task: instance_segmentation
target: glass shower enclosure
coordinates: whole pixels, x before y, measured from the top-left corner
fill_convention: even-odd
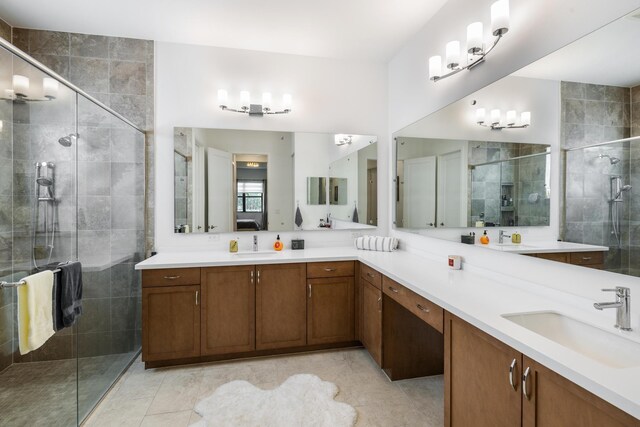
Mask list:
[[[66,261],[81,261],[83,268],[83,314],[73,327],[60,330],[37,350],[21,356],[18,348],[17,319],[17,293],[14,287],[0,288],[0,426],[27,426],[38,425],[75,426],[81,423],[139,353],[141,340],[141,281],[133,265],[144,257],[145,180],[144,133],[133,124],[4,41],[0,41],[0,282],[15,282],[30,274]]]

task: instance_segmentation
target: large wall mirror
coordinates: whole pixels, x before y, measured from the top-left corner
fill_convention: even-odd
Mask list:
[[[174,128],[174,233],[257,231],[328,230],[372,227],[377,225],[377,137],[369,135],[360,135],[189,128]]]
[[[625,16],[540,60],[432,114],[394,134],[396,175],[395,186],[395,227],[436,237],[460,241],[460,235],[490,227],[525,229],[529,242],[539,239],[560,240],[581,245],[602,257],[593,267],[615,272],[640,276],[640,235],[637,230],[640,219],[640,56],[635,54],[640,36],[639,10]],[[469,227],[458,232],[445,232],[448,227]],[[591,260],[590,254],[579,259]]]

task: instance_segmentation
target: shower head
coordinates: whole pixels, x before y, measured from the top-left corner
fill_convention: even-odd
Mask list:
[[[53,174],[54,168],[54,163],[50,162],[35,162],[36,172],[36,181],[38,185],[46,187],[51,187],[54,183],[54,178]]]
[[[77,138],[77,135],[75,134],[69,134],[69,135],[59,138],[58,142],[63,146],[66,147],[70,147],[75,139]]]
[[[609,155],[605,154],[602,154],[598,155],[598,158],[608,158],[610,162],[611,166],[620,162],[620,159],[616,157],[613,157]]]
[[[38,177],[37,179],[36,177],[36,182],[40,185],[46,187],[53,185],[53,181],[51,178],[47,177]]]
[[[629,191],[633,188],[632,187],[631,185],[623,185],[618,191],[614,198],[613,199],[617,201],[620,200],[620,201],[622,200],[621,197],[622,193],[625,192]]]

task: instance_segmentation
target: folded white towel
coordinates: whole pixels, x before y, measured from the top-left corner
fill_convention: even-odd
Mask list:
[[[360,250],[381,251],[391,252],[397,250],[399,243],[398,239],[394,237],[390,237],[374,236],[366,235],[368,236],[362,236],[355,239],[355,247]]]
[[[27,277],[23,280],[27,283],[17,288],[18,300],[18,312],[19,346],[20,353],[23,355],[40,347],[54,334],[52,310],[53,288],[53,280],[54,276],[52,271],[44,271]]]

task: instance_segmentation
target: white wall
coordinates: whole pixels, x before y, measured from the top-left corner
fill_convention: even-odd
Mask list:
[[[464,40],[467,24],[481,19],[488,28],[490,20],[490,0],[449,0],[428,23],[389,63],[389,128],[392,133],[501,78],[639,7],[640,0],[624,0],[613,2],[605,0],[590,0],[587,6],[582,0],[542,1],[510,0],[511,18],[511,29],[483,65],[436,83],[428,81],[427,57],[438,54],[443,56],[445,44],[454,39]],[[389,233],[401,239],[401,247],[444,262],[448,254],[461,254],[467,264],[521,277],[527,271],[525,279],[577,293],[589,293],[589,297],[600,298],[597,288],[603,284],[637,284],[638,279],[511,254],[503,253],[390,229]],[[386,199],[391,200],[392,189],[391,181],[380,180],[379,194],[386,194]],[[379,215],[391,218],[393,203],[383,205],[388,211]],[[392,143],[382,150],[387,157],[391,157]],[[524,243],[530,237],[528,230],[522,230]],[[491,230],[492,238],[497,240],[497,230]]]
[[[164,190],[156,192],[155,212],[156,250],[203,249],[225,249],[233,235],[173,235],[173,176],[172,172],[173,126],[189,127],[264,130],[295,132],[344,133],[366,135],[377,135],[380,142],[388,140],[387,113],[387,67],[381,63],[338,60],[158,42],[155,55],[156,137],[156,188]],[[285,92],[293,95],[293,110],[291,114],[258,118],[219,110],[216,100],[218,88],[226,88],[229,92],[231,106],[237,102],[240,90],[251,90],[255,103],[263,91],[271,91],[276,102]],[[335,244],[346,245],[351,244],[352,232],[336,232],[311,231],[280,234],[286,245],[293,235],[305,238],[307,247]],[[270,247],[275,237],[275,233],[263,232],[259,242],[261,247]],[[384,193],[379,195],[379,206],[382,211],[389,202]],[[388,170],[388,157],[379,155],[382,172]],[[241,238],[241,249],[250,247],[250,238]],[[381,172],[381,182],[389,179]],[[383,230],[387,228],[387,223],[380,223]]]

